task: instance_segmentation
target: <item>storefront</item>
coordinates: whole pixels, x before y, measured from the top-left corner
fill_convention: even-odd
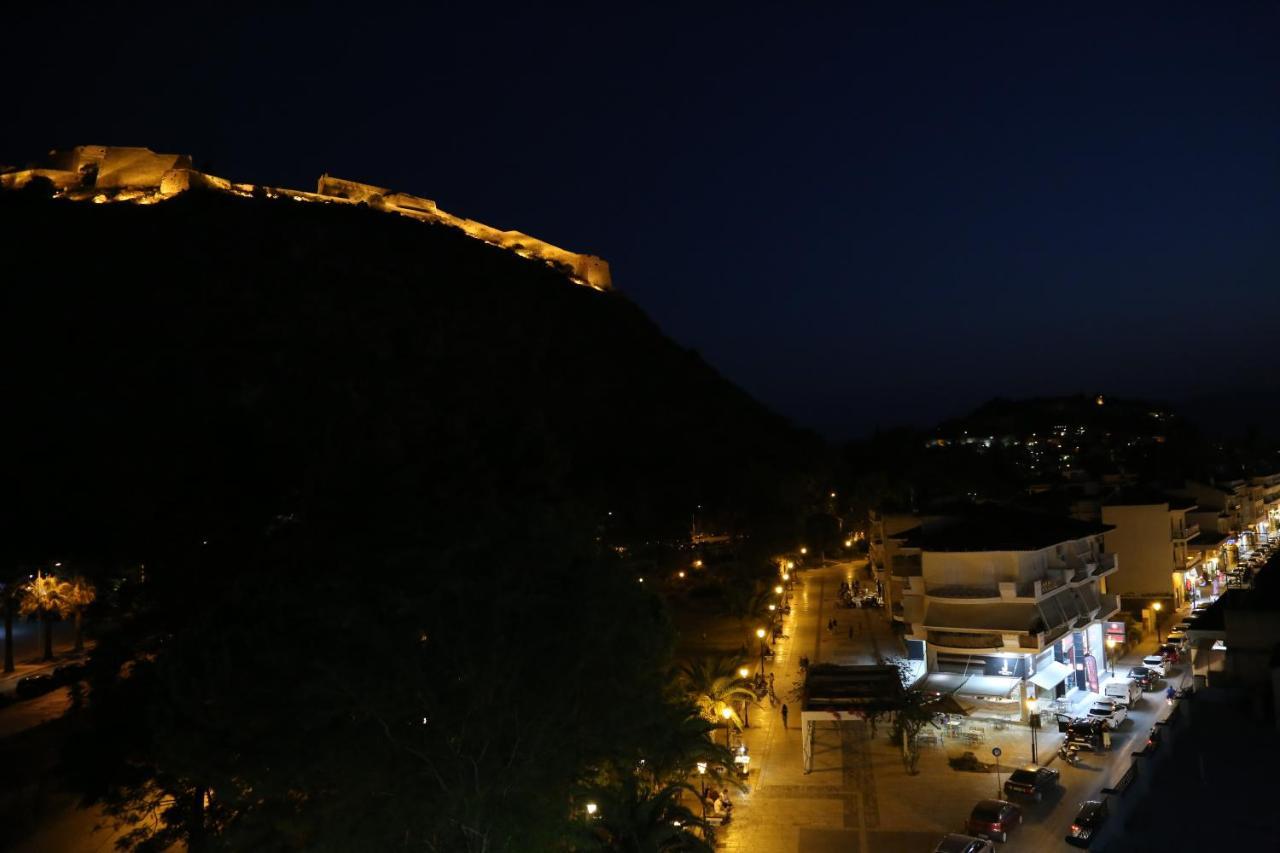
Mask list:
[[[1100,676],[1105,664],[1105,648],[1102,623],[1094,620],[1082,629],[1073,631],[1055,643],[1055,660],[1069,667],[1073,676],[1066,683],[1068,689],[1072,687],[1084,691],[1099,692],[1101,680]],[[1064,695],[1065,691],[1060,687],[1057,695]]]

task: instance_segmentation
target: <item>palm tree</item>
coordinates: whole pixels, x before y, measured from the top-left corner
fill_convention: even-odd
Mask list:
[[[65,604],[70,610],[74,617],[75,633],[74,650],[77,654],[83,651],[83,641],[82,622],[83,612],[96,598],[96,591],[93,585],[81,576],[75,576],[69,581],[65,583],[62,593]]]
[[[72,611],[65,597],[65,589],[68,585],[56,577],[38,572],[36,577],[23,586],[19,608],[20,613],[25,616],[38,616],[43,624],[44,660],[52,660],[52,625],[54,614],[64,617]]]
[[[740,656],[710,655],[685,661],[678,666],[676,672],[677,681],[690,699],[696,703],[703,717],[707,720],[715,722],[725,719],[740,729],[742,722],[735,707],[736,702],[755,703],[756,695],[748,680],[739,675],[738,669],[744,659]]]
[[[696,794],[690,785],[671,784],[655,789],[629,775],[614,788],[593,791],[588,797],[595,806],[588,829],[589,835],[605,849],[633,853],[714,853],[712,828],[701,818],[679,802],[685,791]]]
[[[643,769],[648,772],[644,779],[654,787],[687,781],[695,772],[699,764],[703,765],[710,771],[710,780],[722,785],[729,783],[722,777],[721,768],[733,766],[733,756],[729,749],[714,742],[712,736],[717,726],[703,715],[699,708],[687,705],[671,707],[672,715],[655,720],[654,732],[648,739],[649,747],[644,756]]]

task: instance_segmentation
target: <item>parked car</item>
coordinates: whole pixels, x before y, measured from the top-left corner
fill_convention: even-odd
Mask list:
[[[1143,657],[1142,666],[1156,674],[1156,676],[1163,678],[1166,674],[1166,657],[1162,654],[1150,655]]]
[[[1038,802],[1042,800],[1045,794],[1055,789],[1059,782],[1060,775],[1058,770],[1034,765],[1029,766],[1013,771],[1004,785],[1005,795],[1028,797]]]
[[[1127,711],[1124,705],[1103,698],[1093,704],[1088,710],[1086,715],[1088,719],[1101,721],[1104,725],[1113,730],[1123,723],[1127,716]]]
[[[1170,631],[1166,638],[1168,642],[1181,646],[1186,642],[1187,637],[1184,631],[1176,630],[1177,629]]]
[[[1008,832],[1022,822],[1022,813],[1018,806],[1008,801],[1003,800],[987,799],[976,804],[965,824],[965,830],[972,835],[989,838],[1003,842],[1008,841]]]
[[[1178,644],[1166,643],[1159,647],[1159,653],[1170,663],[1178,663],[1181,658],[1181,649]]]
[[[68,663],[56,667],[52,672],[53,678],[56,683],[60,685],[65,685],[74,683],[83,679],[87,671],[87,666],[83,663]]]
[[[1131,668],[1128,673],[1128,678],[1139,684],[1143,691],[1148,691],[1153,689],[1156,676],[1152,671],[1143,666],[1137,666]]]
[[[1142,697],[1143,688],[1135,681],[1126,679],[1124,680],[1116,679],[1103,684],[1103,695],[1131,708]]]
[[[39,673],[23,677],[18,680],[15,689],[16,695],[20,698],[29,698],[45,694],[57,688],[58,684],[51,673]]]
[[[1192,622],[1185,620],[1173,626],[1170,633],[1185,633],[1193,628]]]
[[[1076,817],[1073,821],[1069,833],[1065,838],[1066,842],[1074,846],[1087,848],[1098,833],[1108,816],[1108,810],[1105,800],[1093,800],[1082,803]]]
[[[994,846],[990,840],[952,832],[943,838],[936,847],[934,853],[994,853]]]
[[[1067,744],[1095,752],[1100,752],[1110,748],[1110,732],[1101,720],[1081,718],[1066,725],[1065,730]]]

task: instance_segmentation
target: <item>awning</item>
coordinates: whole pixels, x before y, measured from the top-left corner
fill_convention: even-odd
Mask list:
[[[1055,687],[1073,673],[1070,666],[1057,661],[1050,661],[1030,677],[1030,682],[1039,688],[1047,690]]]
[[[1009,697],[1019,686],[1021,680],[1013,677],[991,676],[972,676],[956,691],[956,695],[989,699],[1003,699]]]

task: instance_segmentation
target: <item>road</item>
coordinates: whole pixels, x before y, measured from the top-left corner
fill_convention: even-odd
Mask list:
[[[778,710],[766,706],[752,714],[752,728],[743,735],[754,759],[749,791],[739,798],[733,821],[719,831],[719,849],[757,853],[902,853],[931,850],[943,833],[958,831],[976,801],[996,795],[997,775],[952,771],[946,758],[965,749],[949,743],[922,748],[917,776],[905,773],[897,746],[889,743],[883,725],[874,734],[864,722],[826,725],[816,730],[814,772],[803,773],[799,732],[796,727],[799,705],[783,692],[799,682],[798,658],[845,664],[868,664],[902,655],[901,642],[890,630],[884,610],[852,610],[836,608],[840,581],[864,576],[864,561],[834,564],[798,573],[785,633],[768,670],[775,672],[779,693],[792,709],[791,727],[783,729]],[[1040,804],[1028,804],[1025,823],[999,848],[1004,851],[1068,850],[1064,837],[1081,801],[1093,798],[1127,771],[1131,752],[1142,746],[1154,721],[1167,712],[1162,685],[1137,704],[1132,717],[1115,733],[1110,752],[1085,755],[1077,768],[1055,758],[1062,736],[1054,730],[1042,730],[1038,739],[1040,761],[1060,770],[1063,788]],[[1030,729],[1019,726],[992,733],[983,749],[1001,746],[1004,773],[1031,760]],[[1140,650],[1115,665],[1121,674],[1144,653]],[[830,618],[839,620],[834,633],[824,627]]]

